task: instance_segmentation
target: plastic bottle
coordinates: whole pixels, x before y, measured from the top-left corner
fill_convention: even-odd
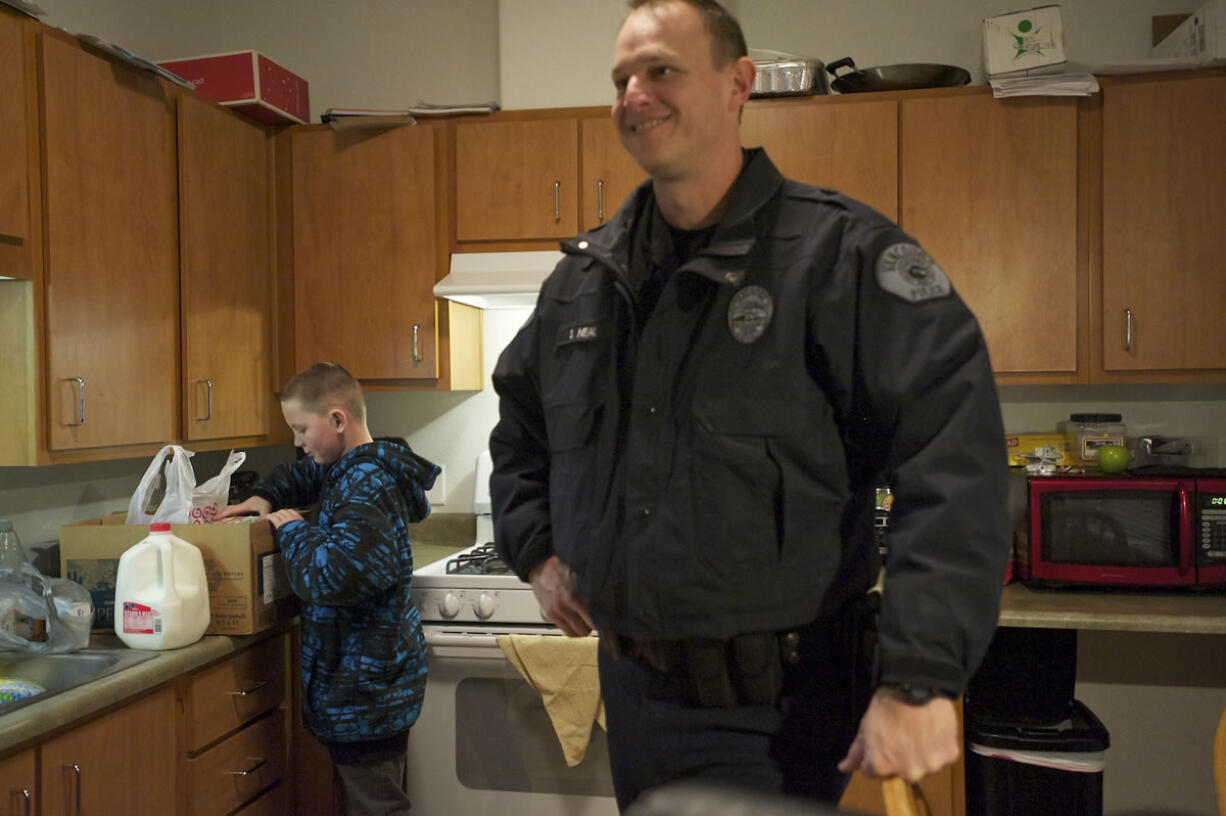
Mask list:
[[[0,518],[0,567],[15,569],[19,568],[22,563],[27,563],[29,559],[16,533],[10,520],[6,518]]]
[[[171,534],[169,524],[158,522],[150,525],[150,534],[123,553],[118,564],[115,593],[115,632],[128,647],[143,649],[171,649],[191,644],[202,637],[210,619],[208,588],[202,555],[197,547]]]

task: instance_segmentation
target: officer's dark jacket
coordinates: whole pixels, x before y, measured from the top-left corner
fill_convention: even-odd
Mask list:
[[[637,317],[637,288],[650,254],[638,237],[654,206],[650,181],[636,190],[609,223],[562,245],[566,255],[543,285],[535,312],[502,354],[493,375],[501,413],[489,443],[495,465],[491,490],[497,544],[520,577],[553,553],[575,570],[597,626],[636,639],[722,639],[738,633],[789,629],[818,619],[871,584],[877,569],[870,535],[873,488],[888,482],[895,495],[889,530],[890,551],[880,625],[880,679],[961,691],[992,636],[1010,541],[1005,513],[1007,469],[1000,411],[986,348],[976,321],[936,266],[891,220],[837,193],[784,180],[762,150],[749,151],[726,213],[706,248],[673,274],[647,320]]]
[[[290,586],[301,601],[303,714],[308,728],[324,742],[347,743],[405,734],[420,714],[427,671],[427,653],[418,608],[409,594],[413,565],[408,523],[423,520],[431,510],[424,491],[431,487],[440,469],[417,455],[401,440],[379,440],[355,447],[331,465],[320,465],[308,458],[277,468],[253,490],[275,508],[307,506],[319,501],[317,523],[291,521],[279,527],[276,538],[284,558]]]

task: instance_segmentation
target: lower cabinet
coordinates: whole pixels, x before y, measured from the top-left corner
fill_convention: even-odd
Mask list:
[[[224,816],[244,807],[253,807],[256,814],[270,801],[264,798],[286,776],[289,756],[289,743],[284,706],[286,698],[286,636],[279,635],[188,676],[182,687],[181,704],[185,719],[183,730],[185,737],[184,807],[181,812],[190,816]]]
[[[38,813],[37,786],[36,752],[33,748],[0,761],[0,812],[7,816],[19,814],[24,815]]]
[[[175,696],[172,687],[164,686],[119,709],[41,744],[41,815],[46,816],[78,816],[82,814],[168,814],[176,812],[176,765]]]

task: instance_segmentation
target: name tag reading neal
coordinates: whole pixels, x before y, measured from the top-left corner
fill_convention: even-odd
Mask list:
[[[556,347],[560,347],[577,343],[596,341],[601,337],[602,330],[599,323],[592,321],[565,326],[560,330],[557,338]]]

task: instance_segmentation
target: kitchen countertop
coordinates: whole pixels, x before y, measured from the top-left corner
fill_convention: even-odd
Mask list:
[[[1124,591],[1117,589],[1102,591],[1058,589],[1034,589],[1015,583],[1005,587],[1002,596],[1001,626],[1037,628],[1056,628],[1190,634],[1226,634],[1226,593],[1202,591]]]
[[[181,648],[161,651],[153,658],[113,674],[51,696],[44,702],[32,703],[12,712],[0,715],[0,753],[43,738],[52,732],[81,720],[150,689],[173,681],[176,677],[202,667],[280,633],[282,629],[274,626],[262,632],[248,636],[207,636],[193,644]],[[91,637],[90,648],[121,649],[126,648],[117,636],[94,632]]]

